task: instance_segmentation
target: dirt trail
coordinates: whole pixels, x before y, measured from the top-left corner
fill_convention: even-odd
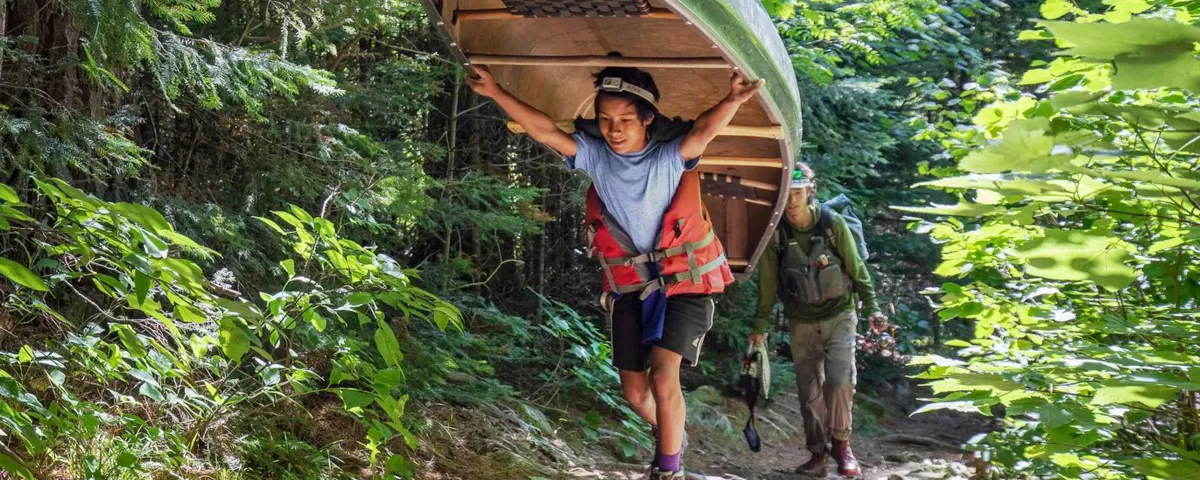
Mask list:
[[[973,457],[956,448],[972,436],[987,429],[988,419],[954,412],[880,418],[869,436],[855,433],[852,447],[863,468],[863,480],[946,479],[967,480],[974,472]],[[800,422],[795,396],[779,398],[759,414],[767,421],[759,421],[758,430],[763,439],[763,447],[759,453],[750,452],[739,434],[748,412],[738,399],[726,399],[725,405],[711,408],[727,416],[737,435],[731,435],[728,429],[690,426],[691,444],[683,457],[689,480],[797,480],[814,478],[792,472],[809,458],[803,437],[794,428]],[[645,466],[600,461],[589,467],[578,467],[565,472],[567,478],[640,479],[645,475]],[[830,459],[828,479],[845,479],[836,473],[836,465]]]

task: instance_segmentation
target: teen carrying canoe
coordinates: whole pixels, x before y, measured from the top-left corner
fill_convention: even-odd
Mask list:
[[[637,68],[608,67],[595,74],[595,111],[602,139],[581,131],[571,134],[559,129],[551,118],[505,91],[485,69],[478,70],[479,79],[467,79],[474,92],[493,100],[534,138],[565,156],[569,168],[583,170],[593,181],[588,203],[589,254],[599,259],[604,273],[604,289],[616,298],[609,308],[614,365],[619,369],[624,395],[634,409],[656,432],[657,451],[649,472],[652,479],[684,479],[681,462],[686,414],[679,377],[682,364],[696,365],[705,335],[712,325],[713,294],[720,293],[733,279],[720,242],[716,239],[700,194],[697,166],[706,147],[731,120],[741,104],[752,98],[764,81],[750,82],[735,73],[728,96],[699,116],[688,133],[666,142],[651,138],[650,127],[657,117],[658,90],[651,75]]]

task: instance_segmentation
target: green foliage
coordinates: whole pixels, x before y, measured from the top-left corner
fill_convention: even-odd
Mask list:
[[[1195,322],[1200,304],[1200,252],[1193,240],[1200,222],[1200,186],[1194,173],[1198,156],[1188,143],[1195,135],[1189,115],[1197,105],[1188,71],[1200,64],[1192,54],[1192,27],[1186,14],[1166,16],[1184,2],[1104,2],[1109,9],[1093,15],[1071,3],[1052,0],[1041,7],[1047,19],[1075,15],[1076,22],[1043,22],[1049,36],[1068,48],[1065,56],[1026,73],[1021,83],[1039,86],[1036,95],[1011,92],[991,97],[997,102],[977,111],[970,129],[947,127],[935,136],[957,160],[957,169],[929,170],[943,178],[923,184],[959,195],[958,207],[907,211],[971,217],[913,224],[942,244],[942,263],[935,273],[962,279],[940,286],[942,320],[968,319],[975,325],[973,340],[948,342],[964,360],[931,355],[917,359],[938,400],[920,411],[948,408],[988,413],[993,404],[1006,406],[1008,430],[992,434],[976,446],[1007,476],[1123,478],[1128,477],[1187,478],[1200,468],[1195,437],[1200,428],[1195,395],[1200,330]]]
[[[621,446],[626,457],[634,457],[638,452],[638,446],[650,448],[653,444],[647,427],[631,408],[621,395],[618,370],[612,364],[611,344],[605,340],[605,336],[597,327],[565,304],[537,295],[547,316],[546,321],[540,328],[565,343],[564,347],[570,352],[572,359],[566,364],[572,374],[565,378],[555,378],[556,371],[543,378],[547,381],[562,381],[570,385],[577,384],[575,388],[599,400],[611,410],[619,414],[625,432],[616,439]]]
[[[32,216],[21,212],[33,207],[12,201],[12,188],[2,188],[9,231],[33,232],[38,241],[32,256],[38,271],[5,269],[5,276],[20,284],[35,284],[44,288],[9,291],[5,300],[11,314],[38,321],[43,327],[58,324],[56,335],[41,335],[45,350],[23,346],[18,353],[0,352],[7,369],[0,371],[0,415],[29,459],[5,461],[4,468],[16,474],[58,457],[78,458],[78,478],[132,478],[134,472],[165,471],[200,460],[189,453],[200,438],[220,434],[219,425],[248,410],[331,392],[343,395],[346,413],[362,421],[368,432],[362,441],[374,466],[394,454],[388,442],[398,438],[412,448],[415,441],[402,420],[408,396],[401,391],[403,356],[393,329],[417,317],[441,329],[462,327],[457,309],[411,284],[415,274],[385,255],[341,236],[332,223],[296,207],[274,213],[288,228],[264,218],[297,256],[280,263],[288,275],[282,288],[251,300],[207,280],[199,266],[184,256],[210,257],[215,253],[176,231],[158,211],[133,203],[111,203],[88,195],[58,179],[35,180],[37,191],[52,209]],[[325,380],[294,357],[313,351],[300,338],[337,334],[339,348],[332,354],[333,370]],[[315,458],[309,447],[284,440],[259,445],[276,449],[301,448],[304,458]],[[78,308],[49,295],[75,296],[90,313],[83,315],[56,307]],[[144,404],[151,415],[118,412],[134,404]],[[174,411],[171,422],[155,416],[158,409]],[[33,218],[53,217],[52,225],[42,225]]]

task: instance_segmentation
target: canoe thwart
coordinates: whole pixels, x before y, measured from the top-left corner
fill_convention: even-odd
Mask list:
[[[726,174],[707,172],[700,172],[701,181],[705,183],[738,185],[768,191],[778,191],[779,185],[768,183]]]
[[[779,139],[782,134],[781,128],[775,125],[769,126],[729,125],[720,131],[719,136],[753,137]],[[557,127],[568,133],[573,133],[575,129],[573,120],[556,120],[555,123]],[[526,133],[524,129],[519,123],[511,120],[507,122],[507,128],[513,133],[518,134],[522,134]],[[775,159],[776,163],[767,166],[781,167],[782,163]],[[742,158],[740,157],[727,157],[730,158]]]
[[[599,55],[551,56],[523,55],[492,55],[467,53],[467,57],[471,63],[485,65],[553,66],[562,67],[606,67],[610,66],[644,68],[714,69],[728,69],[733,68],[721,57],[682,57],[678,58],[648,57],[622,57]]]
[[[752,167],[775,168],[782,168],[783,164],[782,159],[778,158],[762,157],[723,156],[709,156],[705,155],[702,159],[701,165],[712,166],[735,167]]]

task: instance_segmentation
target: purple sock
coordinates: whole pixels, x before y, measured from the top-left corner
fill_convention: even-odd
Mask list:
[[[671,455],[667,455],[660,453],[656,453],[655,466],[658,470],[671,472],[675,472],[680,470],[681,451]]]

